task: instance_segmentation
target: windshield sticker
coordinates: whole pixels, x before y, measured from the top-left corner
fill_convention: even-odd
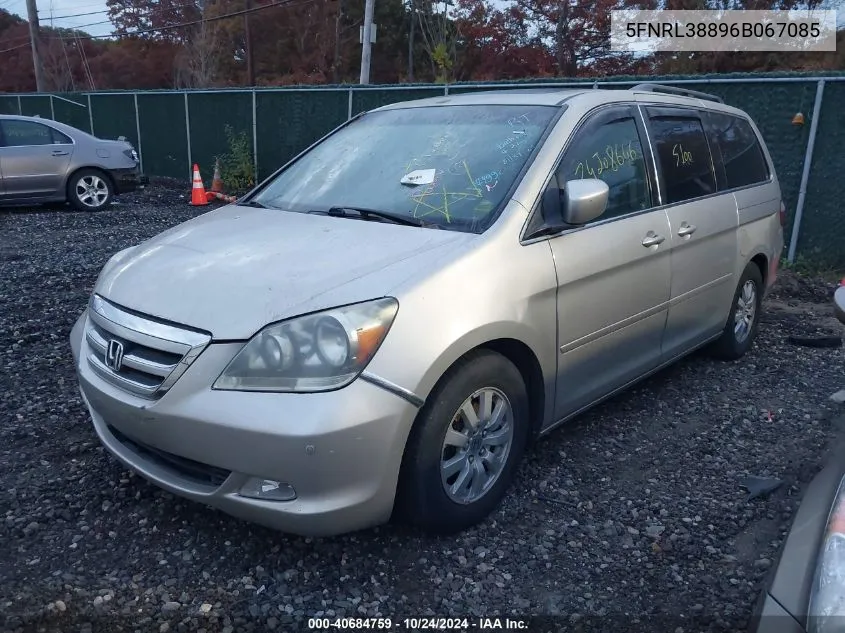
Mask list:
[[[418,169],[406,174],[406,175],[401,178],[400,183],[406,185],[412,185],[414,186],[431,184],[435,181],[436,169]]]

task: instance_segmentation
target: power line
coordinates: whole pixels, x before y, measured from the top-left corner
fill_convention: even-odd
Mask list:
[[[108,13],[108,9],[103,10],[95,11],[90,12],[56,16],[51,14],[47,15],[43,9],[38,12],[45,15],[42,16],[46,19],[54,20],[55,19],[62,19],[87,16],[100,14],[104,13]]]
[[[196,3],[185,3],[183,4],[175,5],[171,7],[155,9],[140,17],[146,17],[171,12],[183,8],[195,7]],[[49,20],[55,20],[109,13],[110,9],[96,11],[58,16],[49,15]],[[90,26],[102,24],[112,20],[107,20],[87,25],[82,25],[73,28],[80,28],[86,26]]]
[[[20,49],[31,46],[30,45],[28,41],[24,43],[13,47],[12,47],[2,50],[0,50],[0,54],[11,52]]]
[[[167,26],[143,29],[127,33],[100,35],[76,34],[76,39],[109,39],[117,37],[129,37],[191,26],[239,16],[273,7],[299,6],[313,3],[317,0],[282,0],[272,3],[221,15]],[[8,52],[29,46],[29,42],[1,51],[0,53]],[[75,26],[70,30],[75,30],[108,22],[104,21],[86,25]],[[56,36],[43,39],[64,39]]]
[[[316,0],[306,0],[298,2],[294,0],[285,0],[225,14],[167,26],[142,29],[126,33],[103,35],[87,35],[86,38],[91,39],[104,39],[116,37],[128,37],[169,30],[202,24],[244,15],[274,7],[292,6],[312,3]],[[73,28],[83,28],[81,26]]]
[[[196,6],[194,3],[187,3],[167,8],[162,8],[151,11],[145,15],[139,16],[145,18],[171,12],[178,9]],[[113,23],[110,19],[85,24],[53,27],[54,28],[63,28],[73,30],[78,30],[89,27]],[[86,33],[86,36],[91,38],[102,37],[113,37],[113,35],[89,36]],[[63,16],[60,18],[50,18],[53,19],[59,19],[77,16]],[[169,27],[161,27],[154,29],[146,29],[149,30],[158,30],[162,28],[171,28]],[[98,14],[103,12],[94,12]],[[173,25],[177,27],[182,25]]]

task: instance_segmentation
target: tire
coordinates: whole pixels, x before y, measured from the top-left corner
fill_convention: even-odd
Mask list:
[[[714,356],[723,360],[737,360],[746,354],[751,347],[757,334],[762,304],[763,281],[761,272],[755,263],[751,262],[746,267],[741,277],[734,294],[730,312],[722,336],[713,344],[712,351]],[[745,327],[739,325],[739,318],[744,318]]]
[[[68,183],[67,190],[68,200],[72,206],[81,211],[99,211],[107,208],[111,203],[114,194],[112,182],[104,172],[96,169],[83,169],[72,175]]]
[[[471,353],[450,369],[432,393],[419,415],[411,432],[403,460],[396,504],[401,518],[427,532],[441,534],[455,533],[480,522],[498,506],[512,482],[525,449],[529,433],[529,411],[527,390],[523,378],[514,364],[498,353],[484,350]],[[480,411],[482,397],[494,413],[501,410],[504,416],[488,416],[489,429],[468,434],[467,418],[460,411],[467,400],[472,403],[472,413]],[[447,430],[451,430],[450,439],[456,441],[459,435],[470,436],[467,446],[446,445]],[[447,459],[464,466],[460,469],[446,472],[440,467]],[[476,428],[483,429],[485,416],[481,415]],[[484,486],[479,489],[472,488],[475,479]],[[462,487],[457,480],[463,477],[466,485]],[[447,493],[447,486],[458,492]],[[493,464],[501,464],[494,471]]]

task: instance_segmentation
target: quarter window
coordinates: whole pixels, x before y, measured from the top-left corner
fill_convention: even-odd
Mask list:
[[[597,178],[607,183],[609,188],[609,201],[602,218],[614,217],[649,208],[651,204],[642,146],[635,120],[629,116],[607,120],[599,114],[601,123],[589,124],[578,133],[559,166],[557,174],[561,188],[568,180]]]
[[[711,194],[716,191],[716,182],[709,148],[702,124],[698,118],[673,116],[651,118],[651,125],[658,162],[662,173],[667,203],[675,203]]]
[[[737,188],[766,181],[769,177],[769,170],[757,136],[748,121],[735,116],[711,112],[709,114],[713,135],[720,150],[725,172],[727,189]]]

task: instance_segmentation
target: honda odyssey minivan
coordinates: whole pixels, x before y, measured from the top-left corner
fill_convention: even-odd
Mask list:
[[[728,361],[745,355],[755,338],[763,298],[775,280],[783,239],[784,206],[772,162],[758,129],[748,115],[710,95],[651,84],[628,90],[515,90],[464,94],[393,104],[356,116],[296,157],[235,204],[215,209],[111,257],[70,337],[81,392],[100,440],[119,461],[166,490],[261,524],[304,535],[333,535],[383,523],[394,516],[433,532],[454,532],[480,522],[504,497],[528,445],[589,407],[702,346]]]

